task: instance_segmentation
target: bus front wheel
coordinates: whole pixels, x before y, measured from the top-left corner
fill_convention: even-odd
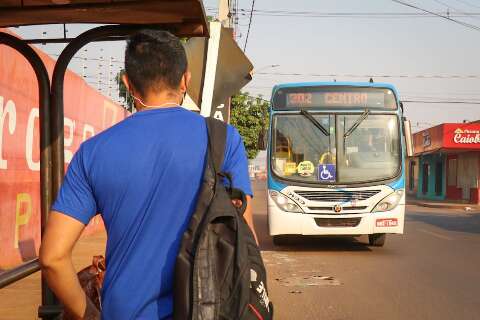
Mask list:
[[[374,246],[380,247],[384,246],[386,238],[386,234],[384,233],[380,233],[382,234],[372,234],[368,235],[369,241],[369,245]]]

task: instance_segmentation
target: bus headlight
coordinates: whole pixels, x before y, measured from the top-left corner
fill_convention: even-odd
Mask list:
[[[301,208],[292,200],[285,196],[279,192],[274,190],[270,190],[269,193],[270,196],[278,207],[282,210],[289,212],[301,213],[303,212]]]
[[[386,197],[378,203],[375,207],[372,212],[381,212],[393,210],[399,203],[404,193],[404,189],[399,189],[394,192]]]

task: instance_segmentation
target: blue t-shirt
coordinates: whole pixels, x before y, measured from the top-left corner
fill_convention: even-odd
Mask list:
[[[172,298],[174,265],[183,233],[195,208],[204,169],[207,144],[206,124],[203,117],[179,107],[148,110],[136,113],[105,131],[83,143],[71,161],[58,197],[52,208],[76,219],[86,225],[96,213],[100,213],[104,220],[108,236],[106,251],[107,268],[103,288],[102,319],[163,319],[171,317],[173,303]],[[233,186],[242,190],[252,196],[246,154],[242,140],[236,129],[228,125],[223,171],[232,173]]]

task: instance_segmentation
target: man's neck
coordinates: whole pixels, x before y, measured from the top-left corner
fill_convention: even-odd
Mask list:
[[[142,101],[135,100],[136,109],[139,111],[153,109],[165,108],[169,108],[179,106],[181,101],[181,97],[177,94],[169,93],[163,93],[165,94],[148,95],[144,98],[139,100]]]

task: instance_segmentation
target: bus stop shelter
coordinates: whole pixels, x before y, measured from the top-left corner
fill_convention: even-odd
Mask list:
[[[20,39],[6,32],[0,32],[0,44],[13,48],[25,58],[32,67],[36,75],[38,84],[40,131],[40,175],[41,223],[39,227],[43,230],[47,220],[49,210],[62,182],[64,175],[64,80],[67,67],[70,61],[81,48],[90,42],[123,40],[131,34],[144,27],[168,30],[180,37],[208,37],[209,33],[205,11],[201,0],[144,0],[140,1],[124,0],[0,0],[0,28],[49,24],[65,24],[78,23],[103,25],[91,29],[74,38],[67,38],[66,32],[62,38],[46,39]],[[57,59],[51,80],[43,62],[30,45],[37,43],[68,43]],[[0,289],[40,270],[38,258],[0,274]],[[46,284],[42,282],[42,302],[38,314],[41,319],[57,319],[61,313],[62,309],[55,297]]]

